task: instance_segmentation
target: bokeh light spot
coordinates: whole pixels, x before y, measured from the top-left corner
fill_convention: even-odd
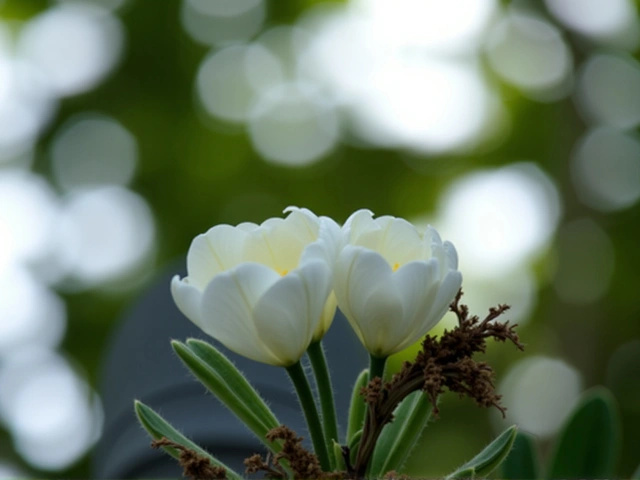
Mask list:
[[[249,124],[249,133],[254,147],[268,162],[290,166],[301,166],[313,163],[329,153],[337,144],[339,131],[337,116],[332,106],[323,100],[319,91],[301,84],[284,84],[265,93],[251,113]]]
[[[17,450],[28,462],[39,468],[50,470],[59,470],[68,466],[82,456],[96,440],[101,427],[101,408],[99,402],[84,380],[78,377],[66,360],[54,352],[45,350],[26,350],[19,355],[11,357],[0,369],[0,415],[14,435]]]
[[[635,204],[640,197],[640,142],[636,136],[628,134],[609,128],[602,127],[589,132],[580,140],[575,149],[571,165],[572,179],[577,192],[582,202],[598,210],[605,211],[612,211],[627,208]]]
[[[128,0],[55,0],[59,3],[64,4],[85,4],[97,6],[101,8],[107,9],[111,11],[118,10],[126,4]]]
[[[4,170],[0,172],[0,271],[4,270],[10,265],[35,260],[47,253],[50,243],[52,228],[56,219],[57,207],[57,199],[48,184],[40,177],[25,171]]]
[[[626,57],[603,54],[599,54],[591,57],[582,68],[576,93],[577,106],[583,111],[588,120],[598,123],[602,123],[624,129],[634,128],[640,121],[640,66],[636,60],[631,57]]]
[[[609,39],[618,40],[622,40],[622,44],[617,46],[625,46],[632,48],[637,45],[638,37],[638,22],[636,8],[631,0],[545,0],[548,9],[555,17],[567,27],[592,38],[604,40]]]
[[[181,9],[181,18],[183,27],[193,40],[204,45],[223,45],[248,40],[261,30],[266,16],[266,9],[263,1],[247,0],[230,1],[207,0],[184,0]]]
[[[481,36],[495,12],[497,3],[493,0],[452,0],[445,2],[434,0],[402,0],[391,2],[384,0],[356,0],[354,4],[354,10],[358,10],[370,17],[380,35],[399,48],[407,47],[428,49],[440,53],[462,53],[477,48]]]
[[[52,172],[59,185],[68,190],[78,188],[112,184],[125,185],[132,181],[137,159],[137,145],[134,136],[118,122],[106,116],[92,114],[73,117],[64,124],[54,138],[51,150]]]
[[[31,20],[24,28],[18,45],[21,56],[40,69],[52,89],[60,96],[74,95],[91,89],[111,71],[119,59],[123,44],[123,29],[118,19],[102,8],[74,3],[51,8]]]
[[[361,88],[360,96],[354,99],[353,111],[358,125],[358,133],[371,143],[381,145],[389,144],[430,152],[440,152],[458,148],[475,139],[482,132],[489,117],[491,100],[488,90],[475,68],[470,64],[430,59],[397,59],[378,65],[379,69]]]
[[[441,199],[438,217],[446,236],[454,241],[460,255],[462,271],[470,270],[475,275],[486,277],[498,277],[530,260],[547,244],[554,232],[560,216],[561,206],[557,189],[548,176],[532,163],[521,163],[491,171],[473,172],[456,180],[444,193]]]
[[[264,0],[185,0],[191,7],[204,14],[223,17],[231,17],[240,15],[260,5]]]
[[[507,374],[498,389],[503,395],[502,403],[507,409],[507,420],[518,424],[521,429],[534,435],[545,438],[554,434],[561,426],[577,402],[582,389],[582,382],[580,374],[577,370],[563,361],[542,356],[533,356],[518,362]],[[504,427],[504,421],[500,415],[496,423],[501,431]]]
[[[0,356],[8,355],[26,346],[38,345],[53,348],[57,347],[64,336],[66,324],[66,308],[64,303],[58,296],[36,280],[33,275],[21,268],[17,267],[10,270],[5,269],[0,276],[0,331]]]
[[[572,71],[572,60],[570,51],[558,29],[546,21],[521,13],[511,12],[494,27],[488,41],[487,50],[489,63],[495,72],[507,82],[519,88],[531,97],[541,100],[555,100],[567,94],[570,86],[569,82]]]
[[[155,236],[155,229],[152,214],[146,202],[139,195],[120,187],[105,187],[100,189],[81,191],[70,195],[64,206],[58,226],[58,252],[73,278],[81,282],[82,286],[91,287],[101,283],[118,279],[132,272],[144,262],[152,252]]]
[[[197,77],[197,90],[201,102],[208,114],[226,121],[235,122],[242,122],[248,119],[249,113],[256,102],[260,92],[268,88],[281,83],[283,78],[282,69],[278,59],[264,47],[257,45],[250,46],[237,46],[229,47],[209,55],[201,64]]]

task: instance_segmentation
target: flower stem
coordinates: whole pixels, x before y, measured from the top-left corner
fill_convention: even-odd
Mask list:
[[[295,388],[306,419],[309,431],[315,451],[323,471],[327,472],[331,471],[331,465],[329,460],[329,456],[316,406],[310,386],[301,364],[299,361],[294,364],[286,368],[287,371]]]
[[[332,440],[339,443],[337,419],[330,374],[321,341],[311,343],[308,349],[308,354],[314,373],[321,407],[325,439],[330,458],[332,468],[335,468],[335,459],[333,453],[334,450]]]
[[[377,357],[371,354],[370,358],[369,381],[376,377],[383,379],[384,371],[386,362],[388,357]]]

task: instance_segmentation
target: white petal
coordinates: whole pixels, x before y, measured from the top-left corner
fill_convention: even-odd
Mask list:
[[[254,231],[260,227],[256,224],[252,222],[244,222],[237,225],[236,228],[249,233]]]
[[[328,330],[332,324],[335,317],[337,306],[337,300],[334,292],[332,291],[329,295],[325,304],[320,321],[317,326],[313,336],[313,342],[321,340]]]
[[[430,324],[429,329],[436,325],[448,311],[450,305],[453,301],[462,284],[462,276],[459,271],[451,270],[445,275],[443,282],[442,280],[432,309],[430,313]]]
[[[198,235],[192,243],[187,256],[187,267],[190,280],[193,284],[203,289],[208,282],[218,273],[232,268],[242,262],[243,244],[248,234],[229,225],[219,225],[212,228],[205,234]]]
[[[318,238],[318,233],[320,220],[314,213],[307,209],[302,209],[295,207],[288,207],[285,211],[285,213],[289,213],[285,220],[285,224],[294,229],[299,231],[296,233],[305,237],[308,243],[314,241]]]
[[[397,264],[402,265],[410,261],[423,258],[423,251],[422,238],[415,226],[405,220],[400,218],[396,218],[388,224],[381,239],[380,247],[378,251],[388,260],[391,265]]]
[[[306,246],[303,251],[299,262],[301,265],[312,261],[319,260],[323,261],[329,265],[332,270],[338,257],[345,243],[345,238],[342,230],[337,223],[326,217],[321,218],[318,240]]]
[[[339,306],[368,350],[375,354],[382,354],[391,331],[394,327],[394,321],[402,317],[402,304],[391,279],[391,269],[387,262],[377,253],[362,247],[346,246],[338,260],[334,277],[334,287]]]
[[[365,231],[373,229],[378,230],[379,228],[373,219],[373,214],[370,210],[362,209],[353,213],[345,222],[343,228],[345,233],[350,241],[354,241]]]
[[[424,241],[427,247],[431,247],[431,245],[436,244],[441,244],[442,242],[441,238],[437,230],[430,225],[428,225],[423,236],[424,237]]]
[[[298,266],[303,249],[309,242],[308,238],[303,238],[299,231],[296,231],[290,224],[286,224],[280,219],[275,219],[281,221],[277,222],[273,222],[269,228],[261,228],[252,233],[245,244],[245,250],[244,255],[246,260],[264,264],[282,273],[291,271]]]
[[[296,362],[304,355],[319,321],[330,290],[330,271],[324,262],[316,262],[305,266],[281,278],[262,295],[254,310],[255,325],[261,340],[279,359],[281,365],[288,366]]]
[[[172,278],[171,285],[171,293],[174,301],[181,312],[190,320],[197,325],[200,326],[200,306],[202,295],[202,293],[199,289],[188,283],[188,278],[181,280],[178,275],[177,275]]]
[[[433,307],[440,287],[439,280],[438,264],[434,261],[430,261],[432,282],[426,285],[421,297],[419,306],[416,310],[415,315],[408,330],[411,332],[403,342],[399,343],[396,347],[396,351],[400,351],[415,343],[427,333],[439,320],[442,316],[435,320],[432,312],[434,311]]]
[[[453,244],[449,241],[445,241],[444,246],[446,254],[447,261],[446,268],[454,270],[458,270],[458,255],[456,250]]]
[[[434,259],[427,261],[415,261],[402,266],[392,277],[402,301],[404,315],[402,328],[405,333],[401,342],[411,344],[419,339],[422,325],[425,321],[430,311],[437,292],[437,286],[439,282],[438,265]],[[405,339],[412,336],[412,340]]]
[[[381,282],[372,288],[371,292],[365,303],[365,307],[359,322],[364,340],[364,344],[368,351],[377,356],[387,356],[394,352],[395,345],[407,334],[403,329],[402,321],[403,313],[403,305],[393,284],[388,277],[387,282]]]
[[[201,327],[205,332],[218,340],[228,348],[246,357],[265,363],[276,365],[280,365],[278,357],[271,352],[260,339],[253,321],[253,313],[255,306],[262,295],[281,278],[278,273],[267,267],[253,263],[245,263],[229,271],[217,275],[207,286],[203,294],[201,313]]]

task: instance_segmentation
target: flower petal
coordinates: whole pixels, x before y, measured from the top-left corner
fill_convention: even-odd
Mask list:
[[[384,258],[377,253],[362,247],[352,246],[347,246],[341,254],[336,265],[334,277],[334,287],[339,306],[366,347],[372,353],[382,355],[388,338],[395,326],[395,320],[402,318],[402,304],[391,279],[391,268]]]
[[[325,262],[333,269],[338,256],[342,250],[345,244],[345,237],[341,228],[336,222],[326,217],[321,217],[318,235],[318,240],[306,246],[303,251],[299,263],[302,265],[311,261],[320,260]]]
[[[330,268],[323,262],[315,262],[306,265],[281,278],[266,291],[259,300],[254,310],[254,318],[256,329],[261,340],[272,352],[276,352],[281,365],[288,366],[298,361],[304,354],[312,339],[313,334],[320,320],[331,286]]]
[[[317,326],[313,336],[313,342],[321,340],[328,330],[332,324],[335,317],[337,306],[337,300],[334,292],[331,291],[323,309],[322,315],[320,321]]]
[[[318,237],[319,226],[320,220],[314,213],[307,209],[302,209],[290,206],[283,212],[290,214],[285,218],[285,223],[294,230],[301,240],[305,240],[307,243],[315,241]]]
[[[458,255],[456,250],[453,244],[448,241],[444,241],[444,247],[446,255],[447,262],[446,263],[446,269],[458,270]]]
[[[441,283],[431,311],[429,315],[430,319],[430,324],[429,329],[436,325],[448,311],[450,305],[453,301],[462,284],[462,274],[456,270],[450,270],[445,276]]]
[[[203,289],[212,278],[217,274],[234,267],[242,261],[243,244],[248,234],[228,225],[219,225],[210,229],[207,233],[199,235],[192,241],[187,257],[187,268],[191,284]]]
[[[343,228],[348,239],[353,242],[365,231],[373,229],[378,231],[379,227],[373,219],[373,212],[366,209],[361,209],[350,215],[343,225]]]
[[[411,344],[419,339],[422,325],[426,320],[436,295],[439,278],[437,261],[432,259],[428,261],[416,261],[406,264],[396,271],[392,277],[404,307],[403,313],[402,326],[398,325],[409,339],[401,338],[401,342]],[[436,287],[432,288],[435,282]]]
[[[200,326],[200,305],[202,296],[202,292],[197,288],[189,283],[187,278],[181,280],[178,275],[177,275],[172,278],[171,285],[171,294],[179,310],[190,320],[197,325]]]
[[[277,272],[265,266],[253,263],[244,263],[229,271],[217,275],[207,286],[202,296],[201,317],[200,326],[205,332],[218,340],[228,348],[242,355],[257,361],[274,365],[280,365],[278,357],[267,348],[260,338],[253,321],[253,314],[255,306],[262,295],[281,278]]]
[[[422,243],[422,238],[414,225],[401,218],[397,218],[390,222],[381,239],[380,248],[379,252],[393,265],[397,264],[402,265],[416,259],[422,259],[424,250]]]

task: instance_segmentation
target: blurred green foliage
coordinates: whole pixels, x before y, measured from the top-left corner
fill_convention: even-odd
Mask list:
[[[513,119],[511,135],[494,149],[417,161],[415,153],[341,145],[330,157],[311,167],[292,169],[266,164],[253,149],[242,128],[202,119],[194,103],[194,74],[208,49],[193,42],[179,24],[179,1],[131,0],[120,13],[126,32],[127,46],[120,66],[109,79],[91,92],[65,100],[55,120],[38,144],[35,170],[49,175],[47,152],[53,132],[73,114],[95,110],[117,118],[136,137],[141,152],[133,189],[145,197],[154,212],[158,230],[158,268],[184,256],[193,237],[218,223],[259,222],[280,214],[287,205],[304,206],[342,222],[353,210],[366,207],[377,213],[411,217],[432,211],[444,186],[462,173],[486,166],[498,166],[521,160],[534,161],[556,181],[564,204],[564,222],[586,216],[596,219],[610,236],[616,252],[616,269],[610,289],[598,303],[581,306],[562,304],[549,285],[542,285],[533,319],[519,331],[529,354],[540,353],[561,356],[581,371],[586,387],[605,383],[609,359],[620,344],[640,336],[640,263],[638,206],[610,214],[596,213],[579,202],[571,184],[568,159],[575,142],[586,129],[569,98],[547,104],[526,100],[506,86],[502,93]],[[450,471],[483,447],[492,436],[488,415],[468,402],[446,397],[441,406],[441,419],[430,426],[420,445],[429,458],[411,457],[409,472],[417,474],[426,463],[432,476]],[[125,292],[92,291],[65,295],[70,323],[63,348],[96,384],[100,356],[119,317],[141,290]],[[626,379],[633,387],[620,401],[625,440],[619,471],[623,477],[631,474],[639,461],[636,446],[640,441],[639,377]],[[317,0],[270,0],[268,24],[290,23]],[[47,7],[50,2],[42,0],[7,0],[0,10],[4,19],[26,19]],[[487,358],[496,368],[499,379],[519,356],[506,347],[488,351]],[[64,477],[88,477],[87,460],[59,474]],[[11,449],[9,437],[3,431],[0,435],[0,455],[20,461]],[[578,62],[586,52],[578,38],[568,35]],[[549,443],[541,442],[541,455],[548,455]],[[612,385],[614,396],[619,388],[630,386]]]

